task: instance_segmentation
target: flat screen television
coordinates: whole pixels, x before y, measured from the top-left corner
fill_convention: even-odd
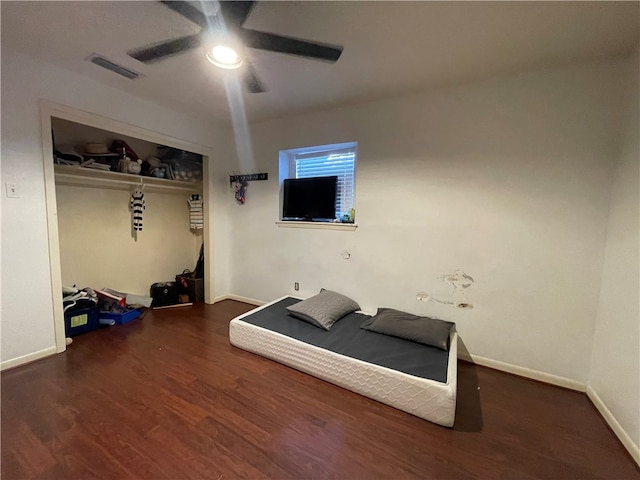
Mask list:
[[[336,211],[337,176],[326,176],[324,177],[318,177],[294,179],[288,179],[284,180],[283,213],[282,220],[305,221],[331,221],[335,219]]]

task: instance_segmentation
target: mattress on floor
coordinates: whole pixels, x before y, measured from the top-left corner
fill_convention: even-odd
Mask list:
[[[449,350],[445,351],[413,342],[372,332],[359,328],[360,324],[370,316],[360,313],[351,314],[337,322],[328,332],[289,316],[286,307],[300,300],[292,297],[284,297],[235,318],[230,322],[229,337],[232,345],[253,352],[435,423],[445,426],[452,426],[455,418],[457,371],[457,334],[452,331]]]

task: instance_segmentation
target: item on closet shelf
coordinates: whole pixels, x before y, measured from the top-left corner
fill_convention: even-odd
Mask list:
[[[142,231],[143,225],[143,212],[146,207],[143,190],[144,188],[144,184],[139,184],[135,189],[131,196],[130,203],[130,207],[132,214],[132,224],[134,232],[138,232]]]
[[[122,157],[120,161],[120,172],[130,174],[140,174],[142,167],[141,168],[142,160],[138,158],[134,160],[127,154],[126,147],[122,145]]]
[[[109,151],[106,145],[107,144],[97,143],[87,143],[84,148],[85,154],[89,156],[95,154],[105,154],[109,153]]]
[[[111,153],[107,153],[105,154],[98,154],[88,155],[86,154],[83,156],[84,160],[80,166],[91,168],[99,169],[107,171],[117,171],[120,160],[117,154]]]
[[[145,176],[152,176],[153,172],[158,164],[162,162],[156,157],[149,157],[143,161],[142,164],[142,170],[141,174]]]
[[[83,161],[81,166],[94,169],[107,171],[111,170],[117,172],[120,164],[120,159],[117,153],[110,152],[105,144],[101,143],[87,143],[82,148],[82,153]]]
[[[140,159],[136,161],[129,160],[127,166],[127,173],[137,175],[141,173],[141,163],[142,163]]]
[[[128,173],[129,165],[130,161],[131,163],[131,158],[126,155],[126,151],[125,147],[122,147],[121,155],[122,157],[120,160],[119,167],[119,171],[122,173]]]
[[[141,170],[142,175],[148,176],[152,176],[158,178],[174,179],[173,171],[170,165],[164,163],[156,157],[148,157],[141,165],[142,169]]]
[[[165,177],[166,178],[171,180],[175,180],[175,177],[173,168],[171,164],[162,164],[166,170]]]
[[[83,162],[82,167],[104,171],[110,171],[111,169],[110,165],[98,162],[93,159],[90,159]]]
[[[142,167],[142,162],[139,158],[136,162],[132,160],[127,157],[120,160],[120,172],[130,174],[137,175],[141,173]]]
[[[202,165],[203,161],[201,155],[164,146],[158,146],[158,156],[161,162],[169,167],[172,174],[170,178],[177,180],[196,182],[202,180]]]
[[[120,154],[123,154],[133,161],[138,161],[139,157],[131,147],[127,143],[120,139],[116,139],[111,143],[110,150],[112,152]]]
[[[54,155],[55,163],[65,165],[72,165],[76,166],[81,164],[84,160],[83,156],[77,152],[74,146],[65,144],[66,145],[57,145],[54,150]]]
[[[190,212],[190,228],[196,230],[203,229],[203,200],[199,194],[193,194],[188,201]]]

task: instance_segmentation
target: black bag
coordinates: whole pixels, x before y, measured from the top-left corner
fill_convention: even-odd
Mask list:
[[[195,278],[195,273],[186,270],[181,274],[176,275],[176,283],[178,291],[178,295],[187,295],[189,299],[189,302],[196,303],[204,302],[204,278]]]
[[[178,289],[175,282],[159,282],[151,285],[150,294],[153,300],[152,307],[156,307],[174,305],[178,304]]]

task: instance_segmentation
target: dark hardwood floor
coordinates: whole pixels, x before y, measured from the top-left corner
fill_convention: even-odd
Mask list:
[[[210,306],[199,306],[149,312],[144,319],[78,336],[65,353],[2,373],[1,475],[3,479],[44,478],[77,479],[102,478],[180,479],[267,478],[335,478],[358,479],[387,478],[570,479],[640,479],[638,468],[584,394],[539,383],[463,362],[459,364],[457,421],[453,429],[441,427],[229,345],[227,321],[253,307],[229,300]]]

